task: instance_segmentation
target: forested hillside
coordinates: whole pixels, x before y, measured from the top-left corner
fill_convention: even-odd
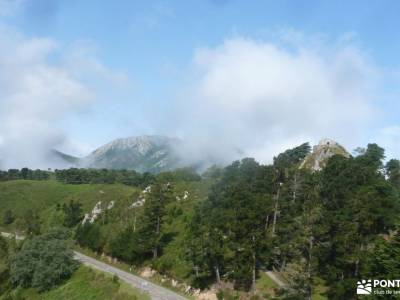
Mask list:
[[[244,298],[262,299],[266,298],[285,299],[357,299],[355,295],[357,280],[365,278],[400,278],[399,224],[400,202],[400,165],[398,160],[384,161],[384,150],[375,144],[370,144],[353,156],[334,155],[327,160],[323,169],[299,168],[311,149],[307,143],[277,155],[271,165],[262,165],[250,158],[235,162],[224,168],[212,167],[200,176],[190,169],[184,169],[152,175],[139,175],[135,173],[113,173],[78,169],[50,172],[47,179],[39,181],[10,178],[3,174],[0,186],[0,211],[5,229],[18,231],[32,237],[56,227],[68,228],[79,245],[115,258],[139,270],[146,266],[166,276],[190,286],[189,294],[198,289],[214,288],[220,298],[231,299],[237,292]],[[268,291],[259,288],[259,282],[266,270],[274,270],[288,285]],[[114,179],[105,180],[112,173]]]

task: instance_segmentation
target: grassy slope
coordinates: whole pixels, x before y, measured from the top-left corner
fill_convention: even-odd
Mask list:
[[[127,186],[114,184],[113,185],[101,184],[97,184],[91,185],[87,184],[77,185],[71,185],[63,184],[53,180],[45,181],[15,180],[17,181],[0,182],[0,217],[2,217],[5,210],[10,209],[14,212],[17,217],[21,217],[27,209],[32,209],[32,211],[37,212],[42,219],[46,219],[57,203],[60,204],[66,203],[72,200],[78,201],[83,204],[83,209],[86,213],[92,209],[96,202],[102,200],[107,202],[113,200],[117,201],[131,197],[135,189]],[[101,190],[105,193],[100,193]]]
[[[68,281],[51,291],[40,294],[32,289],[21,291],[22,296],[30,300],[57,300],[61,299],[76,300],[130,300],[134,299],[143,300],[147,300],[151,298],[147,295],[142,293],[138,290],[120,281],[115,283],[111,277],[83,266],[81,266],[75,274]]]

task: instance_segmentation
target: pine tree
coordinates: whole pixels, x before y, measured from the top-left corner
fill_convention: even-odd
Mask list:
[[[67,227],[73,227],[79,223],[83,218],[83,212],[81,207],[81,203],[70,200],[69,204],[64,204],[63,207],[63,211],[65,215],[64,221],[64,225]]]
[[[164,184],[156,183],[151,186],[151,192],[149,193],[144,206],[144,213],[141,221],[140,236],[143,244],[144,252],[147,253],[151,252],[153,259],[157,258],[163,245],[163,237],[162,228],[164,220],[164,216],[166,215],[166,205],[172,201],[173,194],[172,193],[172,187],[170,183]]]
[[[388,161],[385,167],[386,171],[386,174],[388,177],[389,182],[395,186],[396,188],[400,190],[400,161],[396,159],[390,159],[392,160]]]

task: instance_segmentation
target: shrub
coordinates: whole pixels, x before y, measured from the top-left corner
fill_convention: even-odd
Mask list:
[[[41,291],[49,290],[71,276],[77,267],[77,263],[73,258],[72,242],[68,239],[69,235],[65,230],[57,229],[46,234],[34,237],[32,239],[25,241],[20,252],[16,253],[11,259],[10,264],[10,269],[11,281],[14,286],[20,286],[26,288],[33,287]]]

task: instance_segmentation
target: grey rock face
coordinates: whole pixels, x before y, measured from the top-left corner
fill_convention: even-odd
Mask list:
[[[330,139],[322,139],[318,144],[314,146],[312,152],[306,156],[304,160],[300,166],[300,168],[308,168],[314,171],[318,171],[322,169],[326,164],[329,158],[335,155],[341,155],[345,157],[349,157],[350,155],[345,148],[335,141]]]

